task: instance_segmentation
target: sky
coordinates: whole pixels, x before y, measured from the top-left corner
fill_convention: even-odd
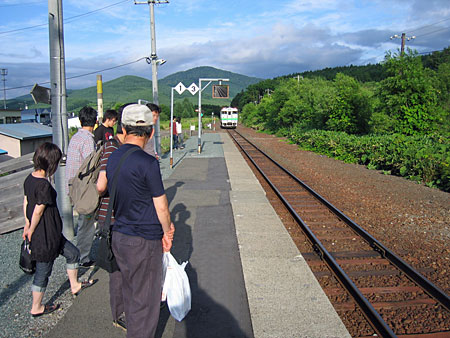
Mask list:
[[[406,33],[406,37],[416,37],[406,42],[406,46],[423,53],[444,49],[450,45],[450,0],[221,0],[171,0],[166,4],[155,5],[156,55],[168,62],[158,67],[158,78],[200,66],[209,66],[249,76],[268,78],[329,67],[368,64],[382,61],[387,51],[397,52],[402,41],[398,38],[390,39],[392,35]],[[149,4],[136,4],[131,0],[63,0],[65,63],[68,89],[77,89],[95,85],[97,74],[101,74],[104,82],[125,75],[135,75],[151,79],[151,66],[145,60],[151,52]],[[35,82],[47,86],[50,78],[48,24],[48,0],[0,0],[0,68],[7,69],[5,86],[7,99],[28,93]],[[0,96],[3,100],[3,83],[0,83]]]

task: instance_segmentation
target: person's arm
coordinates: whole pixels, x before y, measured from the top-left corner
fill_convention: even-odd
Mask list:
[[[153,201],[157,214],[159,220],[162,226],[164,233],[169,233],[171,230],[171,225],[173,225],[171,222],[170,215],[170,211],[169,211],[167,198],[165,194],[162,195],[157,197],[153,197]]]
[[[27,217],[26,212],[27,206],[28,204],[27,197],[25,194],[23,204],[23,211],[25,219],[25,224],[22,237],[25,240],[27,234],[30,226],[30,223]]]
[[[168,202],[165,194],[158,197],[153,197],[153,200],[158,217],[163,229],[164,233],[162,240],[163,250],[165,252],[170,252],[172,245],[175,228],[173,224],[170,219],[170,212],[168,206]]]
[[[45,204],[37,204],[34,209],[31,220],[29,229],[25,235],[27,236],[29,241],[31,241],[32,236],[42,216],[46,206]]]
[[[107,179],[106,172],[107,171],[103,170],[99,172],[99,174],[98,179],[96,184],[97,190],[100,196],[104,194],[104,193],[107,189]]]

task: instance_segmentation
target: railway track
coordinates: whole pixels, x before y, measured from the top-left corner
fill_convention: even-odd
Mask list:
[[[290,230],[291,235],[299,235],[299,229],[310,245],[298,247],[353,337],[367,337],[375,335],[386,337],[450,337],[450,298],[421,274],[429,272],[426,267],[417,271],[410,266],[322,197],[259,149],[242,135],[234,130],[229,133],[241,150],[277,196],[295,223]]]

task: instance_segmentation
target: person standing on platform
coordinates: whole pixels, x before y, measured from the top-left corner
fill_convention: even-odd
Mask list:
[[[102,124],[99,127],[94,130],[94,141],[96,145],[97,145],[99,141],[103,141],[103,143],[111,139],[113,139],[114,135],[114,130],[113,128],[117,121],[118,114],[117,111],[113,110],[107,110],[104,115]]]
[[[90,155],[95,149],[93,129],[97,120],[97,111],[87,105],[79,111],[79,119],[82,127],[74,134],[70,140],[67,153],[66,172],[66,179],[67,195],[69,192],[69,180],[74,177],[86,157]],[[93,241],[95,232],[95,222],[94,213],[85,215],[79,214],[77,224],[77,247],[80,252],[80,266],[86,268],[93,266],[94,262],[89,256]]]
[[[54,261],[60,254],[66,258],[66,269],[69,280],[71,291],[74,297],[78,295],[86,288],[95,284],[96,280],[91,280],[83,282],[78,281],[78,272],[79,250],[62,235],[62,221],[57,206],[57,193],[49,181],[50,177],[56,172],[62,154],[57,145],[45,141],[35,152],[33,158],[34,171],[28,175],[24,182],[24,199],[23,208],[25,219],[25,224],[22,237],[30,241],[31,257],[36,263],[36,269],[31,288],[33,298],[31,312],[32,317],[38,317],[51,313],[59,308],[59,304],[47,305],[42,304],[43,297],[51,274]]]
[[[177,125],[176,119],[178,118],[174,117],[173,118],[172,125],[172,129],[173,145],[173,149],[178,149],[178,137],[176,123]]]
[[[184,149],[183,140],[183,135],[182,128],[181,119],[182,118],[178,117],[176,123],[177,135],[179,148],[182,149]]]
[[[153,128],[153,130],[152,135],[147,143],[144,148],[145,149],[143,150],[158,160],[161,159],[156,150],[156,146],[154,134],[155,134],[155,128]],[[152,103],[148,103],[147,106],[152,112],[153,118],[153,125],[155,126],[159,118],[160,114],[160,107],[157,105]]]
[[[169,208],[163,185],[158,161],[143,150],[145,145],[152,134],[153,117],[150,109],[144,105],[133,104],[124,108],[122,116],[122,125],[125,143],[110,155],[107,165],[106,174],[108,191],[112,189],[112,180],[121,158],[127,151],[133,148],[137,150],[129,155],[118,172],[114,210],[115,219],[112,229],[112,249],[118,264],[122,278],[122,289],[128,337],[136,337],[147,338],[154,337],[159,319],[161,292],[162,264],[162,251],[170,251],[175,229],[171,221]]]
[[[104,146],[104,152],[100,161],[100,170],[97,182],[97,190],[102,197],[98,214],[98,224],[100,229],[102,229],[105,223],[110,197],[107,191],[107,186],[106,169],[109,156],[124,143],[124,135],[122,130],[121,119],[122,111],[129,104],[122,106],[119,110],[118,115],[117,130],[114,139],[107,141]],[[120,271],[117,271],[109,274],[110,305],[113,319],[113,325],[126,331],[126,322],[124,310],[124,305],[122,291],[122,277]],[[114,215],[111,216],[111,224],[114,224]]]

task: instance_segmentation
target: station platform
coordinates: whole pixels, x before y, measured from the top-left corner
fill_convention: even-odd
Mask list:
[[[230,138],[227,133],[207,133],[202,136],[202,153],[197,154],[197,136],[186,139],[184,150],[174,150],[173,168],[170,168],[168,154],[163,157],[160,164],[172,219],[176,228],[172,253],[179,262],[190,261],[186,268],[190,282],[192,297],[192,309],[182,322],[175,321],[170,315],[166,306],[162,309],[156,337],[173,338],[192,337],[198,338],[261,337],[351,337],[267,199],[261,186]],[[108,273],[94,268],[89,274],[100,281],[76,298],[64,316],[46,337],[103,337],[114,338],[125,337],[125,332],[118,328],[113,327],[109,304]]]

